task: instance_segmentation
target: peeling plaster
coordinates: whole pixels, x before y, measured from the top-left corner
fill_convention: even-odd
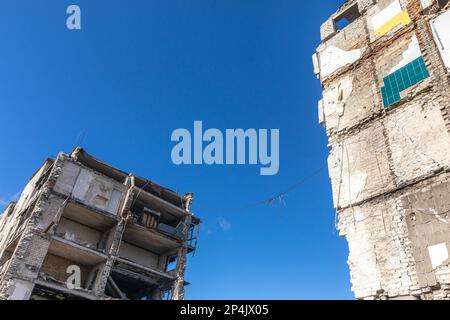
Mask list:
[[[329,46],[321,53],[319,58],[320,62],[320,73],[322,78],[325,78],[344,66],[349,65],[361,58],[362,52],[360,49],[357,49],[346,51],[334,46]]]
[[[429,254],[433,270],[434,269],[435,269],[448,259],[448,251],[446,243],[440,243],[440,244],[429,246],[428,249]]]
[[[353,90],[353,78],[349,76],[346,76],[337,83],[328,88],[323,94],[323,105],[325,118],[335,114],[339,115],[343,115],[344,111],[345,103],[348,98],[351,94]]]
[[[448,11],[442,14],[435,19],[431,22],[433,33],[435,39],[442,57],[447,68],[450,70],[450,9]]]

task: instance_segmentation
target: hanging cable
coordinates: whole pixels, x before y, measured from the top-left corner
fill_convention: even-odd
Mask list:
[[[321,167],[315,170],[295,183],[289,187],[280,192],[278,192],[272,196],[265,198],[261,200],[231,208],[221,209],[223,212],[223,210],[236,212],[262,205],[270,205],[276,202],[277,200],[284,203],[284,199],[288,194],[304,185],[308,181],[322,172],[327,166],[326,164]],[[197,206],[202,210],[209,211],[215,211],[210,208],[206,208],[201,206]]]

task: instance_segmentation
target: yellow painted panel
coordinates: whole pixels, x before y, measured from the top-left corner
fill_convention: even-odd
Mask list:
[[[410,17],[406,11],[402,11],[390,20],[384,24],[379,28],[375,30],[375,33],[381,36],[386,34],[388,32],[393,29],[400,24],[403,24],[404,26],[408,25],[411,21]]]

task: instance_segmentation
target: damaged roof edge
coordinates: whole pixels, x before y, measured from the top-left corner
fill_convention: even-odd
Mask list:
[[[356,0],[347,0],[330,16],[332,17],[336,17],[340,15],[346,10],[352,6],[358,3]]]
[[[55,160],[54,159],[49,157],[49,158],[46,159],[42,164],[33,174],[29,179],[28,182],[30,182],[42,169],[44,167],[48,164],[52,165],[53,164]]]
[[[70,157],[91,168],[121,183],[123,183],[128,176],[134,177],[136,182],[136,186],[158,196],[171,203],[179,207],[183,207],[184,205],[183,197],[169,189],[161,186],[151,181],[133,174],[125,172],[109,165],[87,153],[84,149],[78,146],[70,153]]]

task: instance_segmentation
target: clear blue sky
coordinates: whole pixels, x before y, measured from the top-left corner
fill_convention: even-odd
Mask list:
[[[237,209],[277,194],[326,164],[327,144],[325,132],[317,120],[317,102],[321,93],[320,86],[312,71],[311,56],[319,42],[319,26],[344,1],[260,0],[131,0],[88,0],[15,0],[0,2],[0,62],[1,153],[0,164],[0,205],[14,197],[45,158],[63,151],[69,152],[80,141],[86,150],[102,160],[125,170],[139,174],[181,193],[192,191],[195,195],[194,211],[204,220],[198,251],[188,265],[188,299],[351,299],[346,242],[335,232],[330,183],[326,169],[288,194],[282,204],[252,206],[242,210]],[[280,128],[280,173],[271,177],[260,176],[258,166],[174,166],[171,161],[171,132],[178,128],[192,128],[194,120],[201,120],[206,128]],[[65,25],[67,5],[79,4],[82,11],[82,31],[69,31]]]

